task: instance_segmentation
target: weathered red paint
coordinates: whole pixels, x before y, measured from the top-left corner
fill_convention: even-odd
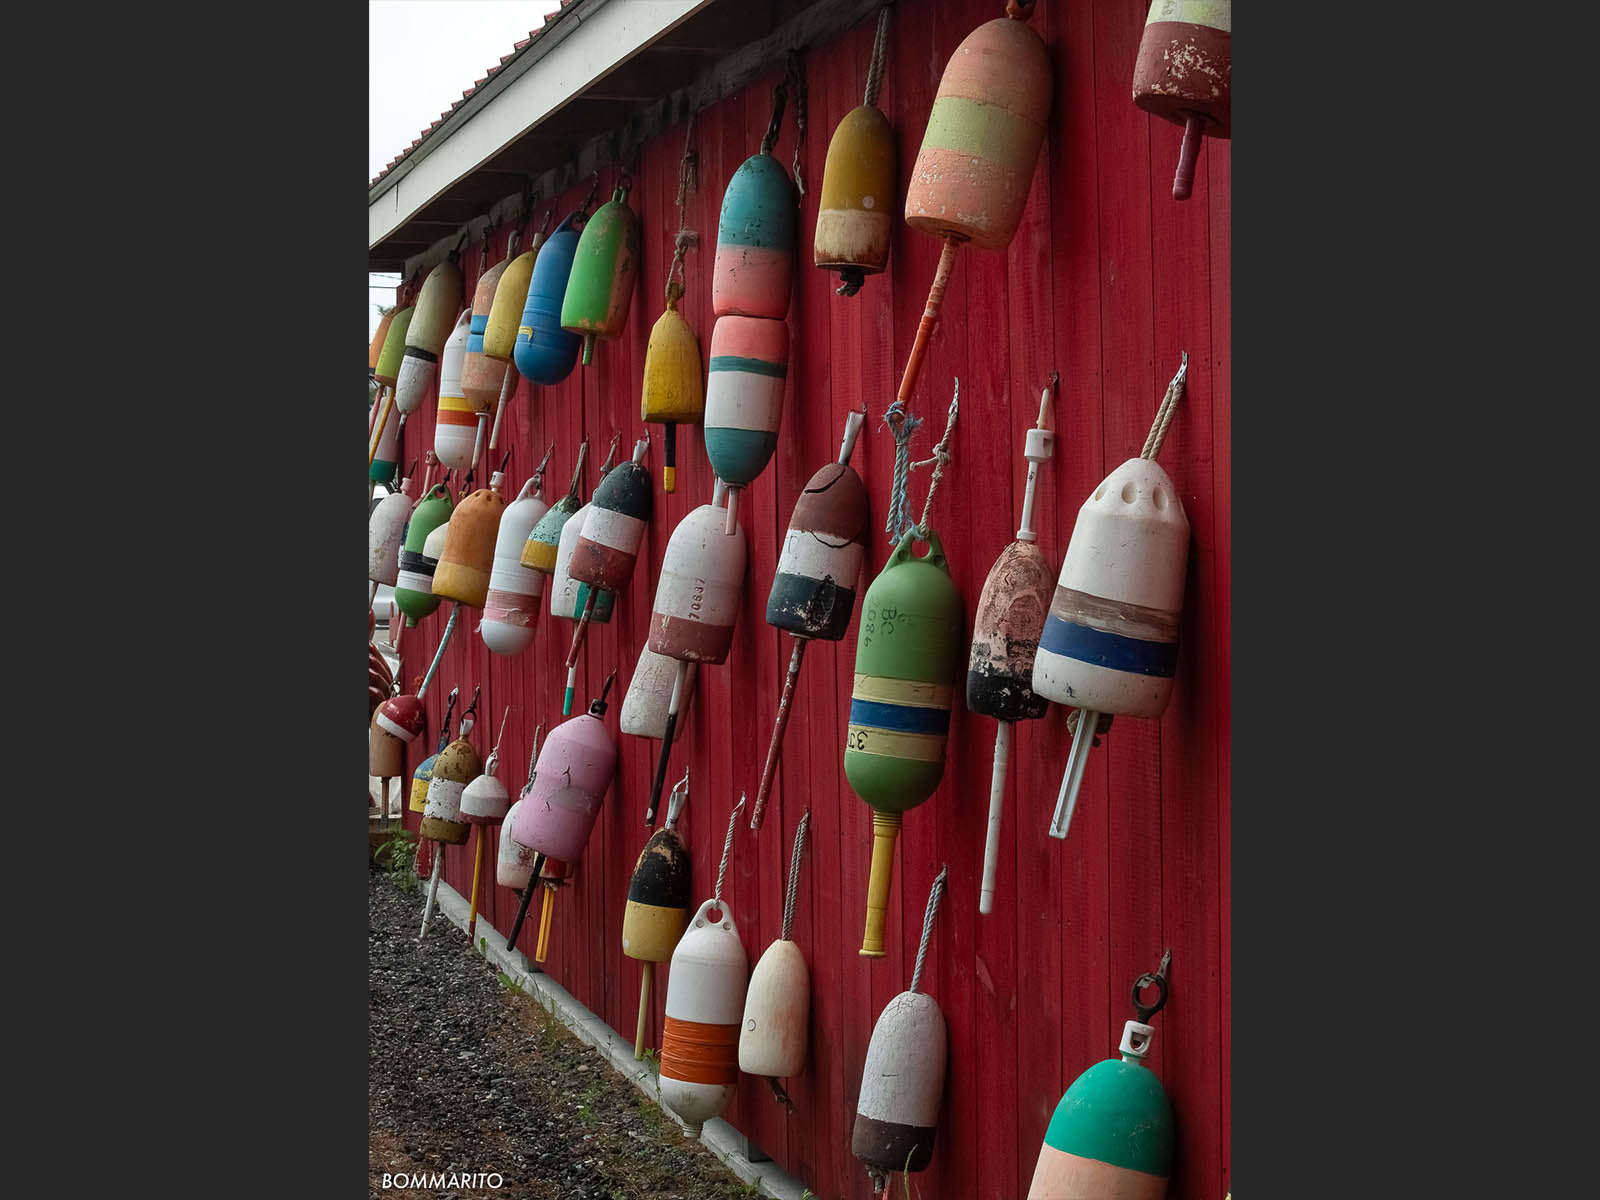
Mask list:
[[[1118,463],[1138,453],[1181,351],[1190,352],[1189,385],[1160,454],[1191,520],[1192,546],[1182,626],[1183,665],[1161,720],[1118,722],[1090,760],[1068,844],[1045,834],[1070,741],[1059,706],[1014,733],[994,913],[977,916],[994,721],[956,705],[943,786],[901,834],[885,960],[857,956],[870,848],[869,813],[844,782],[840,753],[860,614],[840,642],[810,646],[762,830],[737,833],[724,887],[752,963],[780,932],[789,847],[804,808],[812,813],[793,933],[812,970],[812,1055],[785,1085],[796,1109],[787,1115],[760,1087],[741,1085],[724,1116],[821,1197],[867,1200],[871,1192],[849,1143],[867,1043],[880,1010],[908,984],[928,888],[943,862],[951,873],[923,977],[948,1021],[949,1061],[935,1153],[913,1184],[924,1200],[1009,1200],[1026,1194],[1049,1117],[1066,1086],[1114,1045],[1127,1009],[1126,984],[1173,948],[1172,993],[1150,1063],[1171,1097],[1179,1136],[1169,1200],[1215,1200],[1229,1189],[1229,894],[1230,142],[1204,139],[1190,201],[1174,203],[1169,173],[1183,130],[1137,109],[1128,96],[1147,6],[1083,0],[1037,7],[1030,23],[1049,47],[1054,83],[1049,129],[1019,228],[1004,253],[963,249],[909,411],[928,420],[911,447],[923,459],[941,431],[953,376],[963,383],[951,462],[931,514],[970,610],[1000,549],[1012,540],[1027,469],[1019,450],[1037,418],[1039,382],[1059,369],[1056,458],[1040,480],[1034,520],[1040,545],[1059,558],[1083,497]],[[865,402],[869,416],[852,462],[866,484],[873,514],[863,579],[882,571],[893,450],[880,419],[898,384],[942,245],[896,221],[889,270],[848,300],[827,271],[799,269],[789,316],[791,359],[781,435],[771,465],[740,497],[750,556],[742,612],[726,663],[700,667],[691,720],[673,750],[672,779],[691,768],[695,794],[680,823],[699,881],[714,881],[730,809],[758,781],[792,642],[765,621],[765,604],[789,516],[818,463],[833,460],[845,414]],[[642,271],[622,337],[598,345],[591,367],[508,406],[501,435],[513,495],[553,440],[570,454],[582,437],[637,436],[644,349],[671,255],[682,126],[646,142],[633,173],[643,228]],[[621,926],[659,741],[620,734],[618,773],[560,908],[545,970],[623,1036],[633,1035],[642,964],[621,953]],[[458,630],[424,699],[430,732],[439,728],[450,687],[483,685],[479,711],[516,706],[501,749],[502,762],[526,764],[535,725],[558,723],[569,635],[545,624],[524,656],[502,660]],[[712,478],[698,433],[683,436],[676,493],[659,492],[632,578],[579,670],[578,696],[595,696],[613,664],[622,696],[645,639],[664,546],[678,520],[711,497]],[[918,145],[941,71],[965,33],[997,15],[997,0],[900,0],[880,101],[902,148]],[[699,114],[699,188],[686,196],[687,225],[714,239],[723,186],[763,133],[782,66]],[[875,19],[807,52],[808,129],[801,174],[820,181],[828,131],[860,101]],[[689,254],[681,310],[694,329],[711,329],[711,255]],[[446,604],[405,636],[403,680],[425,672],[449,613]],[[480,918],[508,931],[520,896],[497,886],[480,895]],[[472,847],[443,847],[446,881],[465,896],[471,885]],[[406,428],[403,461],[420,456],[431,436],[433,399]],[[666,978],[656,978],[648,1043],[659,1046]],[[798,236],[812,237],[819,195],[803,198]],[[406,777],[434,748],[431,735],[407,748]],[[564,212],[582,202],[588,179],[549,203]],[[787,122],[773,154],[790,163],[795,133]],[[911,473],[913,515],[926,492],[925,470]],[[490,243],[489,265],[505,258],[506,228]],[[518,942],[531,955],[538,932],[531,921]]]

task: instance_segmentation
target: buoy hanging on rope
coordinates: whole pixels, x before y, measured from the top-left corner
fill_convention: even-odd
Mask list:
[[[1173,200],[1186,200],[1191,196],[1194,171],[1202,136],[1230,138],[1231,82],[1231,0],[1154,0],[1149,10],[1134,69],[1132,96],[1138,107],[1185,129],[1172,191]]]
[[[401,413],[411,413],[421,406],[431,389],[434,370],[460,310],[463,290],[463,276],[456,262],[456,253],[452,252],[448,258],[434,267],[422,285],[406,335],[404,356],[400,365],[396,387],[396,405]]]
[[[369,379],[375,378],[378,361],[382,352],[388,330],[399,306],[392,306],[381,312],[380,319],[369,346]]]
[[[562,303],[560,322],[563,329],[582,337],[582,361],[586,366],[591,362],[595,338],[616,339],[625,327],[637,271],[641,242],[640,220],[626,202],[632,183],[626,170],[620,173],[612,198],[586,222],[577,246]]]
[[[507,705],[496,742],[483,766],[482,773],[467,785],[460,797],[460,815],[477,830],[474,840],[474,864],[467,932],[470,941],[475,925],[479,881],[484,853],[485,825],[501,821],[508,810],[510,801],[509,793],[496,777],[499,746],[510,710]]]
[[[369,497],[376,484],[391,485],[398,462],[405,418],[403,414],[397,421],[391,418],[379,440],[369,467]]]
[[[521,564],[521,553],[528,535],[548,507],[541,495],[544,470],[554,447],[552,443],[544,458],[513,501],[507,505],[501,516],[494,547],[493,565],[479,632],[484,643],[493,653],[503,656],[516,656],[532,643],[546,576]]]
[[[704,411],[704,391],[700,345],[693,330],[676,306],[685,292],[684,261],[687,251],[698,244],[698,235],[687,227],[684,209],[687,194],[694,186],[698,156],[692,148],[696,115],[691,113],[686,130],[677,197],[679,225],[665,287],[665,308],[651,330],[647,344],[641,390],[641,418],[663,425],[664,450],[662,475],[664,491],[672,495],[676,489],[676,425],[701,421]]]
[[[469,316],[469,330],[460,372],[460,387],[462,394],[475,411],[493,410],[498,404],[508,378],[514,376],[515,368],[505,360],[489,358],[483,351],[484,337],[498,284],[512,260],[511,246],[517,240],[515,230],[508,241],[508,257],[493,267],[480,271]],[[489,229],[485,227],[482,259],[486,260]]]
[[[896,189],[898,155],[892,127],[877,103],[882,74],[890,7],[886,2],[880,10],[863,103],[845,115],[833,132],[827,151],[815,228],[813,251],[815,267],[840,273],[839,296],[853,296],[862,286],[866,275],[884,271],[889,256]]]
[[[794,646],[752,814],[751,829],[759,830],[775,774],[805,647],[813,637],[838,642],[845,634],[853,612],[869,516],[869,502],[865,485],[849,464],[864,418],[864,410],[848,413],[838,459],[815,472],[798,498],[789,523],[766,608],[766,623],[794,635]]]
[[[738,1066],[743,1073],[767,1077],[780,1101],[788,1100],[775,1081],[800,1074],[805,1064],[808,1041],[809,1007],[809,973],[806,960],[792,936],[798,877],[810,808],[806,809],[797,825],[791,857],[780,938],[772,941],[750,976],[738,1046]]]
[[[434,572],[433,587],[436,595],[476,608],[483,608],[487,598],[499,526],[506,504],[499,490],[504,477],[498,469],[492,473],[489,487],[475,490],[452,512],[447,540]]]
[[[510,258],[499,278],[484,328],[482,352],[491,359],[514,365],[514,349],[539,248],[537,237],[527,251]],[[518,219],[518,227],[530,215],[526,207]]]
[[[394,586],[397,581],[400,548],[414,501],[409,494],[410,476],[409,472],[400,481],[397,489],[378,502],[369,517],[369,581]]]
[[[622,946],[624,954],[642,963],[635,1050],[635,1059],[642,1059],[650,1009],[649,996],[656,963],[669,961],[688,923],[692,899],[692,857],[675,825],[689,794],[689,775],[687,769],[682,780],[675,786],[669,798],[665,825],[651,835],[638,857],[630,883],[622,928]]]
[[[734,521],[739,490],[753,482],[768,465],[777,443],[787,372],[789,337],[787,325],[781,320],[733,315],[719,316],[712,331],[704,415],[704,435],[707,457],[716,475],[728,488],[727,522]]]
[[[619,727],[622,733],[659,740],[666,736],[666,722],[678,664],[676,659],[652,651],[647,643],[642,647],[624,699],[619,718]],[[673,730],[674,742],[682,737],[697,675],[697,664],[691,663],[685,681],[678,719]]]
[[[373,375],[380,386],[373,408],[372,427],[369,431],[369,471],[388,423],[392,420],[395,403],[395,386],[405,350],[405,341],[415,307],[409,305],[392,314]]]
[[[939,85],[908,186],[904,211],[907,226],[943,240],[943,249],[896,398],[904,406],[910,402],[959,246],[966,244],[989,251],[1006,248],[1021,221],[1046,128],[1053,83],[1049,55],[1040,37],[1025,24],[1035,4],[1008,0],[1005,17],[986,22],[966,37],[949,60]]]
[[[910,987],[890,1000],[876,1021],[867,1050],[852,1135],[852,1154],[864,1163],[877,1194],[886,1191],[887,1177],[895,1171],[914,1172],[926,1168],[934,1147],[947,1057],[947,1027],[938,1003],[919,988],[933,922],[945,884],[947,868],[942,867],[930,890],[923,930]]]
[[[1147,1021],[1167,1003],[1167,986],[1164,975],[1171,958],[1168,950],[1156,973],[1143,975],[1133,985],[1133,1005],[1138,1019],[1125,1021],[1118,1057],[1101,1061],[1082,1073],[1064,1093],[1047,1127],[1027,1200],[1056,1200],[1060,1197],[1081,1197],[1085,1200],[1162,1200],[1166,1193],[1176,1139],[1172,1106],[1157,1076],[1145,1064],[1155,1031]],[[1155,1005],[1140,1003],[1141,990],[1152,985],[1160,990]]]
[[[567,216],[542,244],[535,262],[514,344],[513,359],[518,371],[532,382],[544,386],[557,384],[568,377],[576,363],[583,339],[561,328],[560,313],[580,236],[579,229],[585,218],[581,209]]]
[[[496,876],[498,885],[520,891],[527,889],[533,880],[536,867],[537,851],[516,841],[514,834],[514,826],[522,805],[532,786],[536,773],[536,765],[543,728],[542,724],[535,728],[529,762],[528,778],[516,801],[512,803],[501,823]],[[507,939],[507,947],[514,947],[516,930]]]
[[[1057,839],[1067,836],[1088,755],[1103,714],[1158,718],[1172,696],[1189,545],[1189,522],[1172,480],[1154,460],[1186,384],[1187,352],[1169,386],[1141,454],[1117,467],[1081,506],[1063,562],[1034,663],[1033,690],[1048,699],[1077,708],[1073,740],[1049,834]]]
[[[548,736],[538,758],[535,779],[514,831],[517,841],[545,855],[573,864],[580,858],[614,774],[617,760],[617,748],[603,721],[607,706],[605,698],[615,678],[615,671],[606,679],[600,698],[592,703],[587,713],[559,724]]]
[[[578,620],[588,603],[592,588],[570,576],[570,567],[588,515],[592,505],[592,500],[583,504],[561,527],[550,594],[551,615],[565,620]],[[613,593],[600,588],[590,609],[590,621],[604,624],[610,621],[614,604]],[[613,436],[606,458],[600,468],[600,479],[596,491],[610,471],[621,439],[618,431]],[[571,688],[576,674],[569,662],[567,683],[569,689],[564,699],[563,716],[570,714]]]
[[[736,524],[730,534],[726,528],[723,484],[717,481],[712,502],[690,511],[673,531],[665,551],[653,603],[648,644],[651,650],[678,661],[660,755],[646,814],[646,824],[653,825],[674,737],[672,731],[680,713],[690,664],[724,662],[731,646],[741,600],[748,553],[744,529]]]
[[[798,198],[788,173],[771,153],[783,107],[785,90],[783,83],[775,94],[773,118],[760,150],[737,168],[727,184],[720,209],[712,286],[712,301],[714,316],[736,315],[782,321],[789,311],[797,238]]]
[[[596,487],[568,566],[569,577],[588,588],[566,662],[568,672],[563,703],[563,715],[570,714],[577,660],[598,596],[603,592],[612,598],[631,576],[642,537],[653,510],[653,487],[649,472],[642,462],[649,445],[648,434],[636,443],[631,460],[605,474]]]
[[[1042,395],[1036,427],[1027,432],[1023,456],[1029,464],[1021,520],[1015,539],[1003,549],[987,575],[977,606],[966,683],[967,708],[998,720],[993,761],[979,911],[987,915],[993,907],[1006,776],[1013,723],[1042,716],[1048,708],[1048,699],[1033,692],[1032,681],[1035,657],[1053,592],[1051,564],[1037,544],[1032,524],[1039,465],[1053,456],[1050,404],[1059,377],[1054,372]]]
[[[686,1123],[688,1137],[698,1138],[706,1121],[724,1112],[732,1096],[738,1077],[737,1048],[748,979],[748,961],[730,907],[722,897],[722,887],[738,819],[745,802],[743,796],[731,813],[714,895],[699,907],[673,952],[670,964],[659,1072],[660,1102]]]
[[[561,531],[568,520],[582,505],[579,492],[588,443],[586,437],[580,444],[568,492],[542,515],[531,530],[522,549],[521,564],[547,576],[554,572]]]
[[[545,963],[548,953],[550,932],[552,927],[556,898],[560,890],[568,884],[573,869],[565,862],[546,857],[538,878],[543,892],[541,903],[540,918],[534,961],[540,964]]]
[[[465,788],[481,771],[481,761],[468,739],[472,727],[479,691],[476,687],[473,698],[463,714],[457,737],[436,756],[419,831],[419,839],[436,842],[433,867],[426,896],[419,941],[425,938],[433,909],[444,859],[443,846],[465,844],[470,825],[461,819],[460,798]]]
[[[448,485],[441,483],[430,488],[410,515],[398,560],[394,599],[400,611],[405,615],[408,628],[435,611],[441,600],[432,590],[436,560],[425,554],[427,538],[441,525],[448,521],[452,508]]]
[[[488,413],[480,413],[462,393],[461,380],[461,366],[469,334],[470,312],[463,312],[444,348],[440,369],[440,380],[434,441],[434,450],[440,462],[452,470],[464,472],[472,466],[480,423],[486,423]]]

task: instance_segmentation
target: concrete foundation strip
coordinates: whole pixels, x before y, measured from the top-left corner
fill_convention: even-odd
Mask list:
[[[473,944],[474,951],[481,950],[486,960],[570,1029],[580,1041],[595,1047],[610,1063],[614,1070],[639,1088],[669,1118],[682,1129],[685,1123],[660,1103],[658,1083],[654,1072],[634,1058],[634,1042],[618,1034],[549,976],[532,968],[522,951],[509,949],[503,936],[479,912]],[[747,1138],[722,1118],[714,1118],[705,1123],[700,1141],[744,1183],[756,1182],[762,1195],[779,1200],[801,1200],[805,1186],[770,1161],[752,1162],[746,1155]],[[469,916],[468,900],[441,880],[437,900],[439,911],[465,934]]]

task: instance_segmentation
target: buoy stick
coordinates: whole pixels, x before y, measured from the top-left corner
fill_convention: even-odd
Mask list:
[[[375,600],[376,591],[379,585],[377,581],[373,579],[369,593],[369,602],[368,606],[371,610]]]
[[[473,877],[471,887],[469,914],[469,922],[467,931],[469,942],[473,935],[475,925],[479,884],[484,847],[485,834],[482,824],[476,825]]]
[[[479,464],[488,423],[488,414],[480,411],[477,415],[477,425],[473,452],[469,473],[475,472]]]
[[[460,606],[458,602],[453,602],[452,610],[434,657],[426,674],[416,694],[419,700],[423,697],[442,659],[442,655],[456,625]]]
[[[1187,119],[1180,151],[1180,156],[1174,179],[1172,195],[1174,200],[1186,200],[1191,196],[1196,161],[1204,127],[1204,118],[1197,114],[1190,114]]]
[[[596,601],[598,589],[592,585],[588,585],[588,592],[585,606],[580,616],[566,663],[567,675],[562,711],[563,717],[571,714],[575,685],[576,663]]]
[[[635,1060],[643,1058],[645,1037],[647,1026],[651,980],[655,964],[649,960],[641,963],[641,986],[639,1002],[635,1048]]]
[[[418,940],[420,944],[426,937],[437,892],[438,885],[442,872],[442,864],[444,856],[442,846],[436,846],[433,869],[426,898],[421,929]]]
[[[672,746],[674,731],[688,671],[691,664],[679,659],[677,667],[664,730],[664,737],[650,796],[645,822],[649,826],[653,826]]]
[[[383,777],[381,781],[381,806],[380,829],[387,831],[389,825],[389,795],[388,790],[390,777]]]
[[[541,964],[546,960],[550,930],[554,908],[554,894],[556,889],[546,886],[543,890],[539,931],[536,946],[535,961]]]
[[[534,889],[538,886],[539,876],[542,869],[545,856],[539,852],[535,857],[530,878],[521,897],[519,908],[507,939],[507,947],[514,949],[517,937],[520,931]]]
[[[1053,837],[1064,840],[1067,836],[1089,752],[1100,714],[1094,710],[1078,709],[1079,718],[1049,833]]]
[[[497,404],[494,423],[489,440],[489,449],[495,449],[503,417],[508,401],[515,390],[517,381],[519,377],[514,367],[508,364],[499,400]]]
[[[1012,728],[1012,722],[998,721],[996,734],[989,809],[979,906],[980,914],[988,914],[992,910],[996,876],[1000,831]]]
[[[665,445],[664,456],[663,481],[665,494],[675,494],[675,438],[676,422],[667,422],[664,427],[664,441]]]
[[[376,452],[394,404],[394,396],[392,388],[386,397],[381,415],[375,427],[374,433],[369,446],[369,470],[376,456]]]
[[[874,838],[869,883],[865,934],[859,955],[869,957],[885,957],[884,934],[896,842],[902,823],[902,813],[873,810],[873,828]]]
[[[759,830],[778,761],[804,652],[809,639],[796,637],[776,718],[775,724],[752,813],[750,826],[751,830]]]
[[[960,242],[954,236],[946,236],[936,271],[897,395],[903,410],[909,403],[925,354],[928,341],[937,324],[944,293]]]
[[[726,516],[724,534],[732,536],[736,531],[736,513],[738,498],[743,487],[729,485],[726,494]]]

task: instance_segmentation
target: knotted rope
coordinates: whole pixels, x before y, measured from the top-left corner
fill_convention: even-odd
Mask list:
[[[681,160],[677,197],[679,225],[674,244],[674,254],[669,267],[665,291],[665,300],[668,308],[675,308],[676,302],[685,292],[683,266],[686,251],[698,245],[698,235],[686,225],[685,207],[687,194],[696,187],[698,153],[692,146],[697,113],[690,113]]]
[[[743,793],[739,802],[731,812],[713,898],[719,910],[721,906],[722,890],[727,867],[730,859],[732,844],[738,816],[745,806],[745,798]]]
[[[945,886],[947,866],[943,866],[932,886],[926,908],[924,924],[909,991],[914,993],[918,991],[934,920]]]
[[[524,792],[531,787],[535,778],[540,739],[542,734],[542,722],[536,728],[533,738],[532,749],[530,756],[527,779],[524,786]]]
[[[787,885],[781,936],[784,941],[792,940],[791,936],[797,893],[797,880],[809,818],[809,807],[803,814],[797,827],[793,847]]]
[[[913,463],[908,461],[910,435],[923,421],[905,414],[902,401],[896,400],[887,410],[884,419],[895,439],[896,446],[890,505],[886,528],[891,544],[896,544],[910,526],[907,514],[907,487],[909,470],[932,465],[934,469],[920,519],[915,528],[919,539],[926,540],[932,503],[949,458],[948,445],[959,410],[959,379],[956,379],[943,433],[930,458]]]

